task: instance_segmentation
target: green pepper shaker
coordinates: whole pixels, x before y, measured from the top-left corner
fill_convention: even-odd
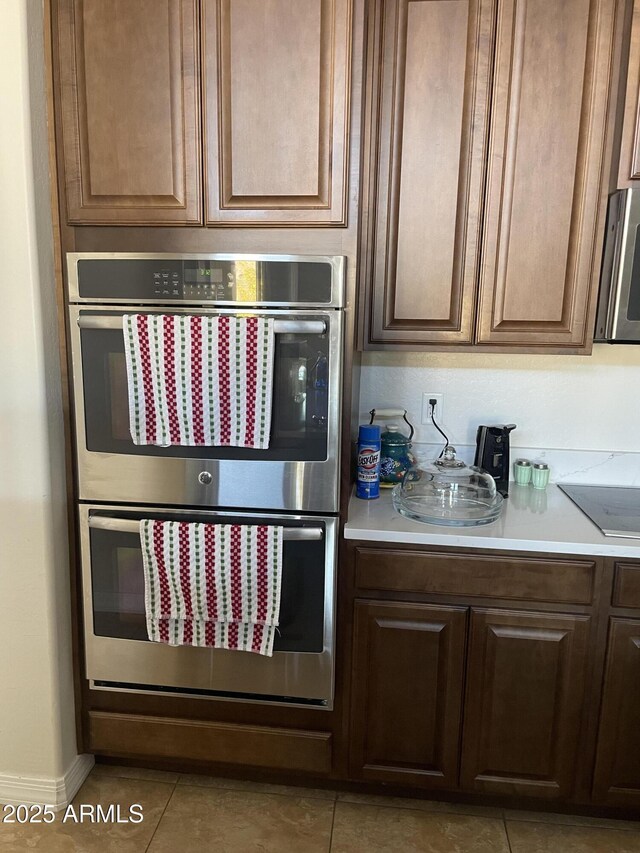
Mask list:
[[[548,485],[550,473],[549,466],[545,463],[533,463],[532,479],[533,489],[545,489]]]
[[[532,467],[530,461],[527,459],[517,459],[515,462],[514,469],[515,483],[521,485],[526,485],[531,482],[532,474]]]

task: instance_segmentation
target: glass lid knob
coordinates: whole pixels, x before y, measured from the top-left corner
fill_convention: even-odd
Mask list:
[[[463,461],[456,459],[456,449],[451,445],[447,444],[441,457],[434,462],[435,465],[444,468],[461,468],[465,467],[465,463]]]

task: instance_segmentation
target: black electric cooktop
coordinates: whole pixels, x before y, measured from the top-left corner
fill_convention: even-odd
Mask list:
[[[585,485],[558,484],[560,488],[602,532],[606,536],[613,536],[640,539],[640,488],[632,487]]]

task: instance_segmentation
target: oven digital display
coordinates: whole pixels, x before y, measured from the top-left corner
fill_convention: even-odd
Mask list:
[[[184,273],[184,279],[185,283],[209,284],[210,283],[222,283],[223,279],[223,270],[218,267],[214,267],[204,264],[200,264],[192,267],[185,266]]]

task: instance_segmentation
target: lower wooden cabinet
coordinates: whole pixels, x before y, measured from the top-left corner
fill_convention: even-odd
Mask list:
[[[480,609],[472,611],[468,660],[461,776],[461,785],[465,789],[497,794],[508,794],[555,799],[567,798],[571,794],[584,696],[586,662],[590,620],[589,616]]]
[[[467,613],[467,608],[432,605],[355,601],[354,661],[350,759],[351,777],[358,779],[375,780],[422,788],[455,788],[457,784]]]
[[[224,719],[199,719],[195,701],[185,699],[182,712],[157,716],[158,706],[130,696],[121,708],[101,694],[101,707],[89,708],[87,750],[114,758],[162,760],[242,767],[314,777],[375,783],[422,791],[464,792],[470,800],[486,801],[487,797],[537,803],[640,809],[640,561],[492,553],[420,551],[412,547],[377,548],[361,543],[351,550],[351,584],[347,600],[354,619],[350,657],[351,680],[339,675],[338,684],[349,682],[350,695],[337,694],[336,714],[317,709],[255,708],[256,713],[223,711]],[[341,709],[349,712],[348,738]]]
[[[602,705],[594,779],[593,798],[598,803],[640,808],[640,619],[611,618],[610,623]]]
[[[415,788],[459,789],[472,793],[567,801],[579,795],[576,784],[579,773],[577,761],[585,703],[592,617],[588,612],[545,612],[524,608],[465,606],[465,602],[446,604],[358,599],[354,600],[354,634],[350,742],[350,778],[390,783]],[[629,703],[623,726],[640,717],[640,692],[636,693],[635,705]],[[640,654],[632,660],[627,656],[618,666],[640,669]],[[425,563],[424,570],[430,577],[438,560]],[[626,758],[627,764],[640,770],[640,759]],[[622,672],[615,671],[615,690],[619,691]],[[620,706],[617,692],[611,702]]]

